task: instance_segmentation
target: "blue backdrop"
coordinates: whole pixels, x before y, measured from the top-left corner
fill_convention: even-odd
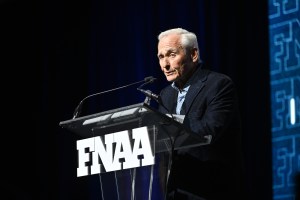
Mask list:
[[[269,0],[269,16],[270,66],[271,88],[272,124],[272,153],[273,187],[273,198],[278,200],[299,199],[300,187],[299,188],[300,174],[300,61],[299,56],[300,44],[300,16],[299,1],[292,1],[276,3]]]

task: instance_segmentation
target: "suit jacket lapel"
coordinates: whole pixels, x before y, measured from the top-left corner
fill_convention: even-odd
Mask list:
[[[170,95],[173,97],[171,98],[175,100],[174,101],[170,101],[170,107],[169,107],[171,111],[171,113],[176,113],[176,109],[177,101],[178,91],[174,89],[172,89],[172,91]]]
[[[165,101],[164,103],[169,112],[174,113],[176,113],[177,97],[178,93],[177,90],[176,90],[170,86],[169,87],[169,88],[164,95],[168,97],[168,99],[171,99],[171,101]]]
[[[193,78],[191,85],[185,98],[184,104],[185,108],[185,114],[189,114],[188,113],[193,102],[196,97],[205,85],[205,81],[207,80],[208,71],[203,69],[199,68],[196,72],[194,77]]]

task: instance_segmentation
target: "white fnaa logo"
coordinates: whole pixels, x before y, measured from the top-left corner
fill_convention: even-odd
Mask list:
[[[154,154],[151,148],[151,146],[147,127],[141,127],[135,129],[129,130],[108,134],[101,138],[100,136],[79,140],[77,141],[78,159],[77,177],[85,176],[89,175],[96,174],[124,169],[134,168],[142,166],[153,165],[154,163]]]

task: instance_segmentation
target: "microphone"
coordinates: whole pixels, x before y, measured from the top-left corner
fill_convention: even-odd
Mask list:
[[[143,86],[147,84],[152,83],[157,79],[151,76],[149,77],[147,77],[143,80],[145,80],[145,83],[144,83],[137,88],[138,89],[142,88]]]
[[[156,94],[149,90],[146,90],[139,88],[136,89],[140,91],[148,97],[155,100],[156,101],[160,104],[161,104],[161,100],[160,96]]]
[[[75,119],[81,112],[82,105],[85,100],[91,97],[102,94],[110,92],[117,90],[134,85],[144,82],[139,88],[146,84],[151,83],[155,80],[155,78],[151,76],[147,77],[146,76],[143,80],[139,81],[126,85],[112,89],[108,90],[93,94],[87,96],[83,99],[80,102],[74,111],[73,115],[73,119]]]
[[[172,120],[176,120],[175,119],[173,115],[169,110],[163,103],[160,96],[156,94],[149,90],[146,90],[139,88],[136,89],[140,91],[144,94],[148,97],[148,98],[153,99],[160,105],[168,112],[172,119]]]

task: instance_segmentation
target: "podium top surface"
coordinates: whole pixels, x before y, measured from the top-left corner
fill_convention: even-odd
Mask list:
[[[151,127],[156,126],[158,134],[156,140],[164,143],[172,137],[178,139],[178,147],[183,146],[199,146],[199,144],[206,144],[210,143],[211,138],[207,137],[202,137],[197,134],[189,132],[185,130],[182,124],[182,118],[176,118],[173,116],[164,114],[153,108],[149,105],[143,102],[136,104],[89,115],[76,118],[60,122],[59,125],[64,128],[70,131],[75,133],[81,137],[86,138],[98,136],[102,136],[108,134],[125,130],[130,130],[139,127],[144,126]]]
[[[84,137],[88,137],[93,136],[89,132],[93,131],[96,129],[102,129],[102,130],[110,128],[115,127],[115,129],[110,129],[110,131],[117,130],[121,128],[127,128],[123,126],[126,126],[131,129],[133,125],[137,127],[141,125],[141,120],[145,122],[144,116],[147,115],[147,123],[148,125],[152,119],[153,121],[153,116],[149,119],[149,114],[155,115],[155,117],[166,120],[171,120],[171,117],[161,113],[147,104],[143,102],[131,105],[102,112],[84,116],[73,119],[62,121],[59,124],[60,126],[78,134]],[[181,123],[174,121],[173,125],[181,127]],[[102,134],[106,134],[105,130]]]

